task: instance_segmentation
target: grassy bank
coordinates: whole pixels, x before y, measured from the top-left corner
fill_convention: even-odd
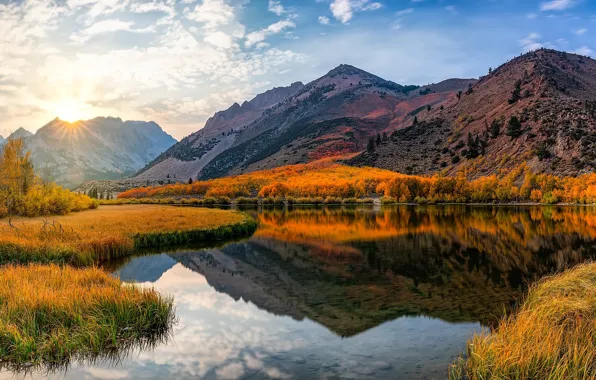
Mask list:
[[[13,219],[10,224],[5,220],[0,222],[0,263],[58,263],[85,266],[133,253],[138,249],[162,247],[200,242],[224,240],[247,236],[256,230],[256,222],[246,215],[236,211],[212,209],[190,208],[150,205],[127,205],[125,206],[103,206],[99,209],[48,218],[23,218]]]
[[[451,379],[596,379],[596,264],[586,264],[553,277],[544,279],[530,289],[526,300],[515,314],[503,320],[493,333],[474,336],[468,344],[466,359],[461,359],[452,366],[450,373]]]
[[[173,303],[171,299],[163,297],[153,290],[121,285],[120,281],[99,269],[76,269],[69,267],[31,265],[27,266],[5,266],[0,269],[0,356],[3,366],[13,369],[43,365],[50,368],[66,364],[70,360],[96,359],[105,356],[111,356],[128,349],[148,347],[165,339],[174,321]]]

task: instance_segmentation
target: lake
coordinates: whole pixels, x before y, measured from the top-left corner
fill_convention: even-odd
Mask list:
[[[528,285],[544,276],[596,257],[596,210],[592,208],[457,206],[394,206],[378,208],[309,208],[248,210],[259,222],[259,228],[251,239],[206,249],[187,249],[132,258],[120,263],[111,263],[107,268],[124,281],[151,287],[174,297],[179,321],[170,340],[151,350],[123,354],[120,360],[93,364],[77,363],[59,372],[23,374],[0,373],[0,378],[113,379],[396,379],[444,379],[449,365],[465,348],[466,340],[473,334],[490,328],[522,298]]]

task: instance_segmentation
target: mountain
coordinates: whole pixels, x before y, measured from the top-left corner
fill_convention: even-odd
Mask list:
[[[596,61],[579,55],[543,49],[518,57],[493,70],[464,92],[450,97],[436,106],[425,109],[402,120],[390,137],[371,149],[352,159],[349,163],[360,166],[372,166],[415,174],[426,174],[442,171],[449,175],[464,169],[470,177],[493,174],[516,167],[524,162],[534,171],[565,175],[575,175],[596,170]]]
[[[273,89],[241,105],[235,104],[227,110],[216,113],[206,124],[204,128],[179,142],[148,165],[132,180],[137,182],[163,180],[167,178],[211,178],[291,164],[303,163],[328,157],[353,155],[365,149],[369,138],[383,132],[390,132],[413,112],[428,104],[436,104],[453,96],[455,91],[468,88],[476,80],[452,80],[424,87],[399,85],[349,65],[340,65],[322,77],[306,85],[296,83],[288,87]]]
[[[242,130],[262,116],[266,110],[277,105],[300,90],[305,86],[301,83],[297,82],[287,87],[274,88],[258,95],[250,101],[246,101],[241,105],[235,103],[225,111],[218,112],[206,122],[205,127],[185,138],[160,155],[139,173],[136,179],[143,181],[163,180],[167,177],[175,177],[181,179],[196,178],[198,172],[216,156],[220,153],[233,146]]]
[[[39,171],[48,172],[58,183],[68,186],[77,185],[86,180],[120,178],[134,173],[174,144],[176,140],[165,132],[155,122],[129,121],[111,117],[99,117],[89,120],[70,123],[56,118],[38,130],[35,134],[25,138],[26,147],[31,153],[33,164]]]
[[[6,140],[16,139],[21,138],[27,138],[33,135],[31,132],[21,127],[18,129],[10,134]]]
[[[1,135],[0,136],[0,147],[4,145],[6,143],[6,139]]]

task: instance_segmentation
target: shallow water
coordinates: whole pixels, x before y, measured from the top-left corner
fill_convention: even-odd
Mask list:
[[[16,377],[83,379],[198,379],[336,379],[445,379],[448,366],[464,349],[466,340],[474,333],[489,328],[522,297],[528,284],[543,276],[596,257],[596,211],[591,208],[501,207],[465,207],[459,206],[399,207],[386,208],[341,208],[250,211],[261,223],[253,238],[214,249],[189,250],[138,257],[113,266],[114,274],[126,281],[152,287],[175,298],[179,321],[172,340],[149,352],[139,352],[122,358],[121,362],[90,365],[75,364],[67,370],[52,374],[17,375]],[[15,378],[5,371],[0,378]]]

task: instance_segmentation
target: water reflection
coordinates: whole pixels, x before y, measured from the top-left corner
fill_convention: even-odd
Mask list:
[[[501,314],[523,296],[527,284],[542,276],[595,257],[596,212],[588,208],[429,207],[386,207],[382,210],[337,208],[254,211],[261,227],[251,239],[212,249],[190,250],[135,258],[114,270],[124,281],[137,282],[174,296],[180,321],[172,342],[126,359],[119,365],[79,365],[53,378],[147,379],[170,378],[185,379],[352,378],[357,379],[444,378],[448,364],[461,352],[470,334],[494,323]]]

